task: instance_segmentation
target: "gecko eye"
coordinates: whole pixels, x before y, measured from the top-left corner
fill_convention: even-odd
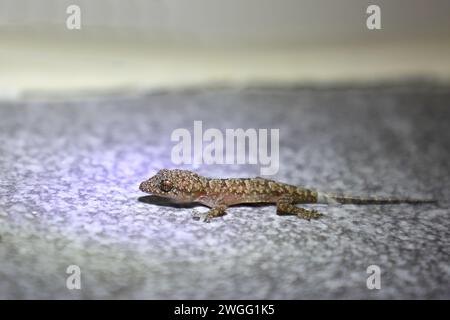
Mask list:
[[[168,192],[172,190],[173,186],[172,182],[168,180],[163,180],[161,181],[159,186],[162,191],[167,192]]]

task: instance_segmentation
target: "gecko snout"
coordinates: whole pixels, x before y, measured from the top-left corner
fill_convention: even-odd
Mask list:
[[[140,183],[139,188],[140,190],[144,192],[148,192],[148,190],[147,181],[144,181]]]

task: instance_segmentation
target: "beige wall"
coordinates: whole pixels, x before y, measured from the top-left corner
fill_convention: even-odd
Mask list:
[[[301,44],[305,42],[329,42],[353,40],[370,41],[368,31],[365,27],[366,9],[369,4],[378,4],[382,11],[382,31],[370,34],[370,37],[391,38],[441,37],[446,36],[450,38],[450,1],[445,0],[270,0],[96,0],[0,0],[0,27],[30,27],[36,30],[40,28],[53,31],[63,31],[66,16],[65,9],[69,4],[78,4],[81,8],[84,33],[94,32],[96,28],[106,28],[108,33],[166,41],[204,43],[208,45],[242,45],[255,43],[284,45]]]
[[[128,1],[120,0],[0,0],[0,99],[14,99],[26,96],[54,94],[65,97],[82,92],[110,92],[114,90],[133,92],[157,88],[211,85],[219,84],[233,86],[267,84],[271,85],[349,82],[361,83],[409,79],[418,77],[450,82],[450,0],[444,0],[240,0],[132,0]],[[69,32],[66,27],[66,6],[77,3],[81,8],[82,30]],[[378,4],[381,8],[382,30],[370,31],[365,27],[366,9],[369,4]]]

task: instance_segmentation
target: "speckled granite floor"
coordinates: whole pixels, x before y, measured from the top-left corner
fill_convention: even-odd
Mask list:
[[[0,298],[186,298],[190,299],[253,298],[301,299],[308,298],[450,298],[450,90],[406,86],[350,89],[203,90],[177,93],[161,93],[139,98],[117,98],[68,102],[0,103]],[[326,215],[322,220],[311,222],[276,215],[274,207],[235,207],[224,217],[207,224],[192,219],[192,207],[172,206],[144,196],[138,189],[138,183],[163,167],[172,167],[170,132],[179,127],[192,128],[194,120],[203,120],[204,128],[280,128],[280,170],[275,179],[328,191],[367,194],[438,198],[439,205],[343,206],[318,207]],[[198,167],[199,174],[223,177],[260,175],[257,166],[215,166]],[[81,290],[67,290],[66,285],[66,267],[74,264],[81,267]],[[381,268],[381,290],[366,289],[366,268],[373,263]]]

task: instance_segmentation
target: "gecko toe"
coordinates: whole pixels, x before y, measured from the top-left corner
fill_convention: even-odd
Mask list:
[[[318,219],[322,217],[323,215],[323,214],[315,210],[312,210],[311,213],[311,219]]]
[[[195,209],[194,208],[192,215],[192,219],[196,221],[198,221],[202,219],[206,219],[206,213],[203,213]]]
[[[297,217],[304,219],[308,221],[315,220],[320,218],[324,215],[315,210],[310,210],[312,211],[306,210],[302,210],[302,212],[298,213]]]
[[[199,212],[195,210],[192,216],[192,219],[196,221],[200,221],[201,220],[206,223],[210,223],[212,219],[213,218],[206,213]]]

